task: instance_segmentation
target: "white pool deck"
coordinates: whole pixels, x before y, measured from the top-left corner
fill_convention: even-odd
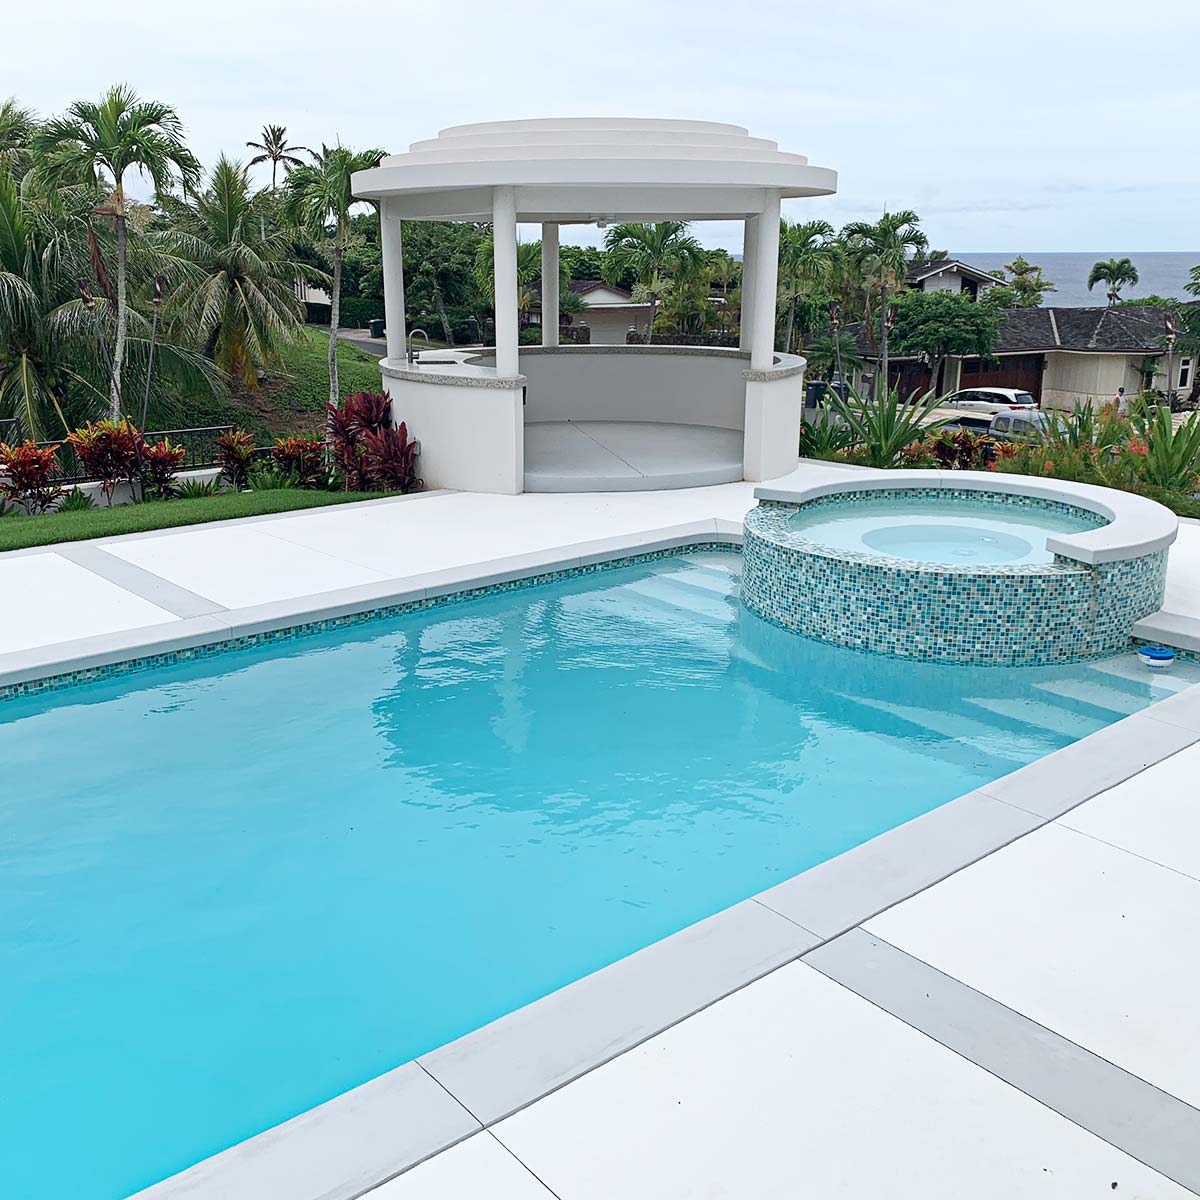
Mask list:
[[[434,1054],[411,1066],[446,1107],[444,1149],[365,1194],[373,1200],[669,1200],[834,1198],[916,1200],[1044,1197],[1181,1197],[1200,1194],[1200,719],[1196,704],[1173,710],[1169,701],[1157,718],[1130,717],[1125,741],[1162,741],[1154,765],[1106,774],[1106,765],[1061,751],[1060,775],[1092,773],[1089,798],[1042,810],[1022,771],[955,804],[1007,831],[972,865],[930,876],[844,923],[833,896],[778,888],[736,907],[740,920],[786,923],[800,946],[765,964],[756,979],[671,1025],[597,1056],[598,1065],[515,1112],[500,1101],[492,1114],[443,1089],[455,1066]],[[160,630],[254,606],[303,606],[324,593],[440,572],[445,585],[505,562],[513,570],[585,541],[603,549],[661,528],[734,529],[753,502],[751,484],[651,493],[482,495],[437,494],[0,555],[0,664],[149,627]],[[1200,634],[1200,524],[1185,523],[1171,554],[1165,612],[1190,634]],[[156,1196],[309,1196],[307,1188],[261,1187],[205,1192],[202,1179]],[[796,473],[805,483],[837,469],[812,465]],[[363,1194],[325,1188],[316,1170],[311,1195]],[[868,878],[874,842],[854,853]],[[908,825],[886,837],[902,848]]]

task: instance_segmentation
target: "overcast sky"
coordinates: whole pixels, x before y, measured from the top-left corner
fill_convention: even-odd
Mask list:
[[[829,199],[785,202],[790,216],[822,216],[836,225],[900,207],[916,208],[933,245],[959,251],[1135,251],[1200,249],[1200,71],[1200,2],[1185,0],[1132,4],[1125,0],[912,0],[908,2],[731,0],[555,0],[460,0],[442,5],[369,0],[343,4],[261,0],[111,5],[59,0],[8,7],[4,20],[4,60],[0,88],[47,115],[118,80],[178,107],[195,151],[207,165],[221,149],[239,156],[264,122],[285,123],[294,140],[310,145],[335,141],[396,151],[448,124],[536,116],[606,115],[712,119],[739,124],[840,173],[840,193]],[[732,229],[701,227],[702,241],[739,248]]]

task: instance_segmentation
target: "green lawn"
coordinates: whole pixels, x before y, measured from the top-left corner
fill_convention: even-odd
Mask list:
[[[277,435],[318,433],[324,427],[324,407],[328,399],[328,332],[322,328],[306,326],[299,330],[296,342],[284,352],[284,371],[265,380],[255,392],[235,388],[227,397],[216,397],[207,391],[175,396],[162,406],[152,406],[147,425],[152,429],[161,429],[232,424],[251,430],[262,444]],[[379,391],[382,383],[377,357],[341,340],[338,345],[339,390],[343,396],[356,391]]]
[[[257,492],[229,493],[213,497],[159,501],[32,517],[14,516],[0,520],[0,551],[218,521],[232,518],[305,509],[357,501],[382,498],[380,493],[341,493],[284,489]]]
[[[288,351],[285,362],[287,375],[272,392],[271,398],[281,417],[287,414],[312,417],[314,427],[322,427],[325,407],[329,397],[328,356],[328,331],[307,326],[300,331],[297,344]],[[337,351],[339,390],[342,396],[359,391],[380,391],[382,383],[378,360],[383,354],[372,355],[344,341],[339,341]]]

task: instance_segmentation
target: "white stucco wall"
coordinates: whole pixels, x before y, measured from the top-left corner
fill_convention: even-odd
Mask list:
[[[1110,403],[1121,386],[1125,387],[1127,394],[1134,395],[1141,389],[1142,379],[1135,367],[1142,362],[1144,355],[1101,354],[1050,352],[1046,356],[1041,402],[1043,407],[1070,411],[1077,405],[1095,405]]]
[[[648,306],[631,306],[624,308],[590,307],[576,317],[576,321],[584,321],[591,327],[591,344],[625,344],[627,332],[631,324],[636,326],[639,331],[644,331],[648,317],[649,310]]]
[[[705,425],[739,430],[744,428],[746,392],[742,373],[748,365],[747,357],[735,352],[689,352],[651,347],[630,347],[624,352],[589,353],[587,347],[565,347],[554,353],[522,348],[519,368],[527,378],[525,417],[526,422],[574,420],[650,421]]]
[[[944,292],[957,293],[962,290],[962,284],[961,277],[955,272],[947,272],[924,279],[922,286],[925,292]]]
[[[799,462],[799,435],[803,416],[804,374],[799,373],[772,380],[754,380],[746,383],[746,419],[743,455],[745,480],[756,481],[778,478],[795,470]]]
[[[390,393],[395,422],[406,421],[410,435],[422,444],[417,468],[426,488],[454,488],[468,491],[518,494],[523,490],[524,448],[521,387],[488,387],[422,382],[396,377],[384,369],[382,387]]]

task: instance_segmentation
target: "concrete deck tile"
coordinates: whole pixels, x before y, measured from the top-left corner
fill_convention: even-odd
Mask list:
[[[178,619],[175,614],[129,591],[57,553],[13,557],[0,563],[0,591],[3,595],[4,620],[0,624],[0,654],[35,650],[69,640],[104,635],[151,625],[165,625]]]
[[[106,543],[104,551],[230,609],[371,582],[385,577],[380,573],[332,555],[301,547],[274,534],[286,521],[255,526],[225,529],[205,526],[175,536]]]
[[[554,1200],[553,1195],[488,1132],[479,1133],[367,1194],[362,1200]]]
[[[1059,819],[1058,824],[1086,834],[1200,881],[1200,744],[1184,750],[1152,768],[1090,800]]]
[[[851,1200],[885,1196],[893,1200],[1010,1200],[1014,1197],[1079,1198],[1115,1195],[1180,1200],[1189,1193],[1108,1144],[799,962],[788,965],[494,1127],[493,1133],[558,1196],[574,1200],[692,1200],[697,1197]]]
[[[810,952],[803,961],[888,1012],[1176,1182],[1200,1193],[1200,1111],[858,928]]]
[[[1200,1107],[1200,1040],[1184,1031],[1195,1029],[1200,980],[1200,959],[1192,951],[1200,942],[1200,882],[1057,824],[1048,825],[865,923],[867,931],[1186,1102]]]
[[[223,611],[223,606],[156,575],[120,557],[108,553],[90,541],[64,544],[59,551],[59,555],[178,617],[189,618]]]

